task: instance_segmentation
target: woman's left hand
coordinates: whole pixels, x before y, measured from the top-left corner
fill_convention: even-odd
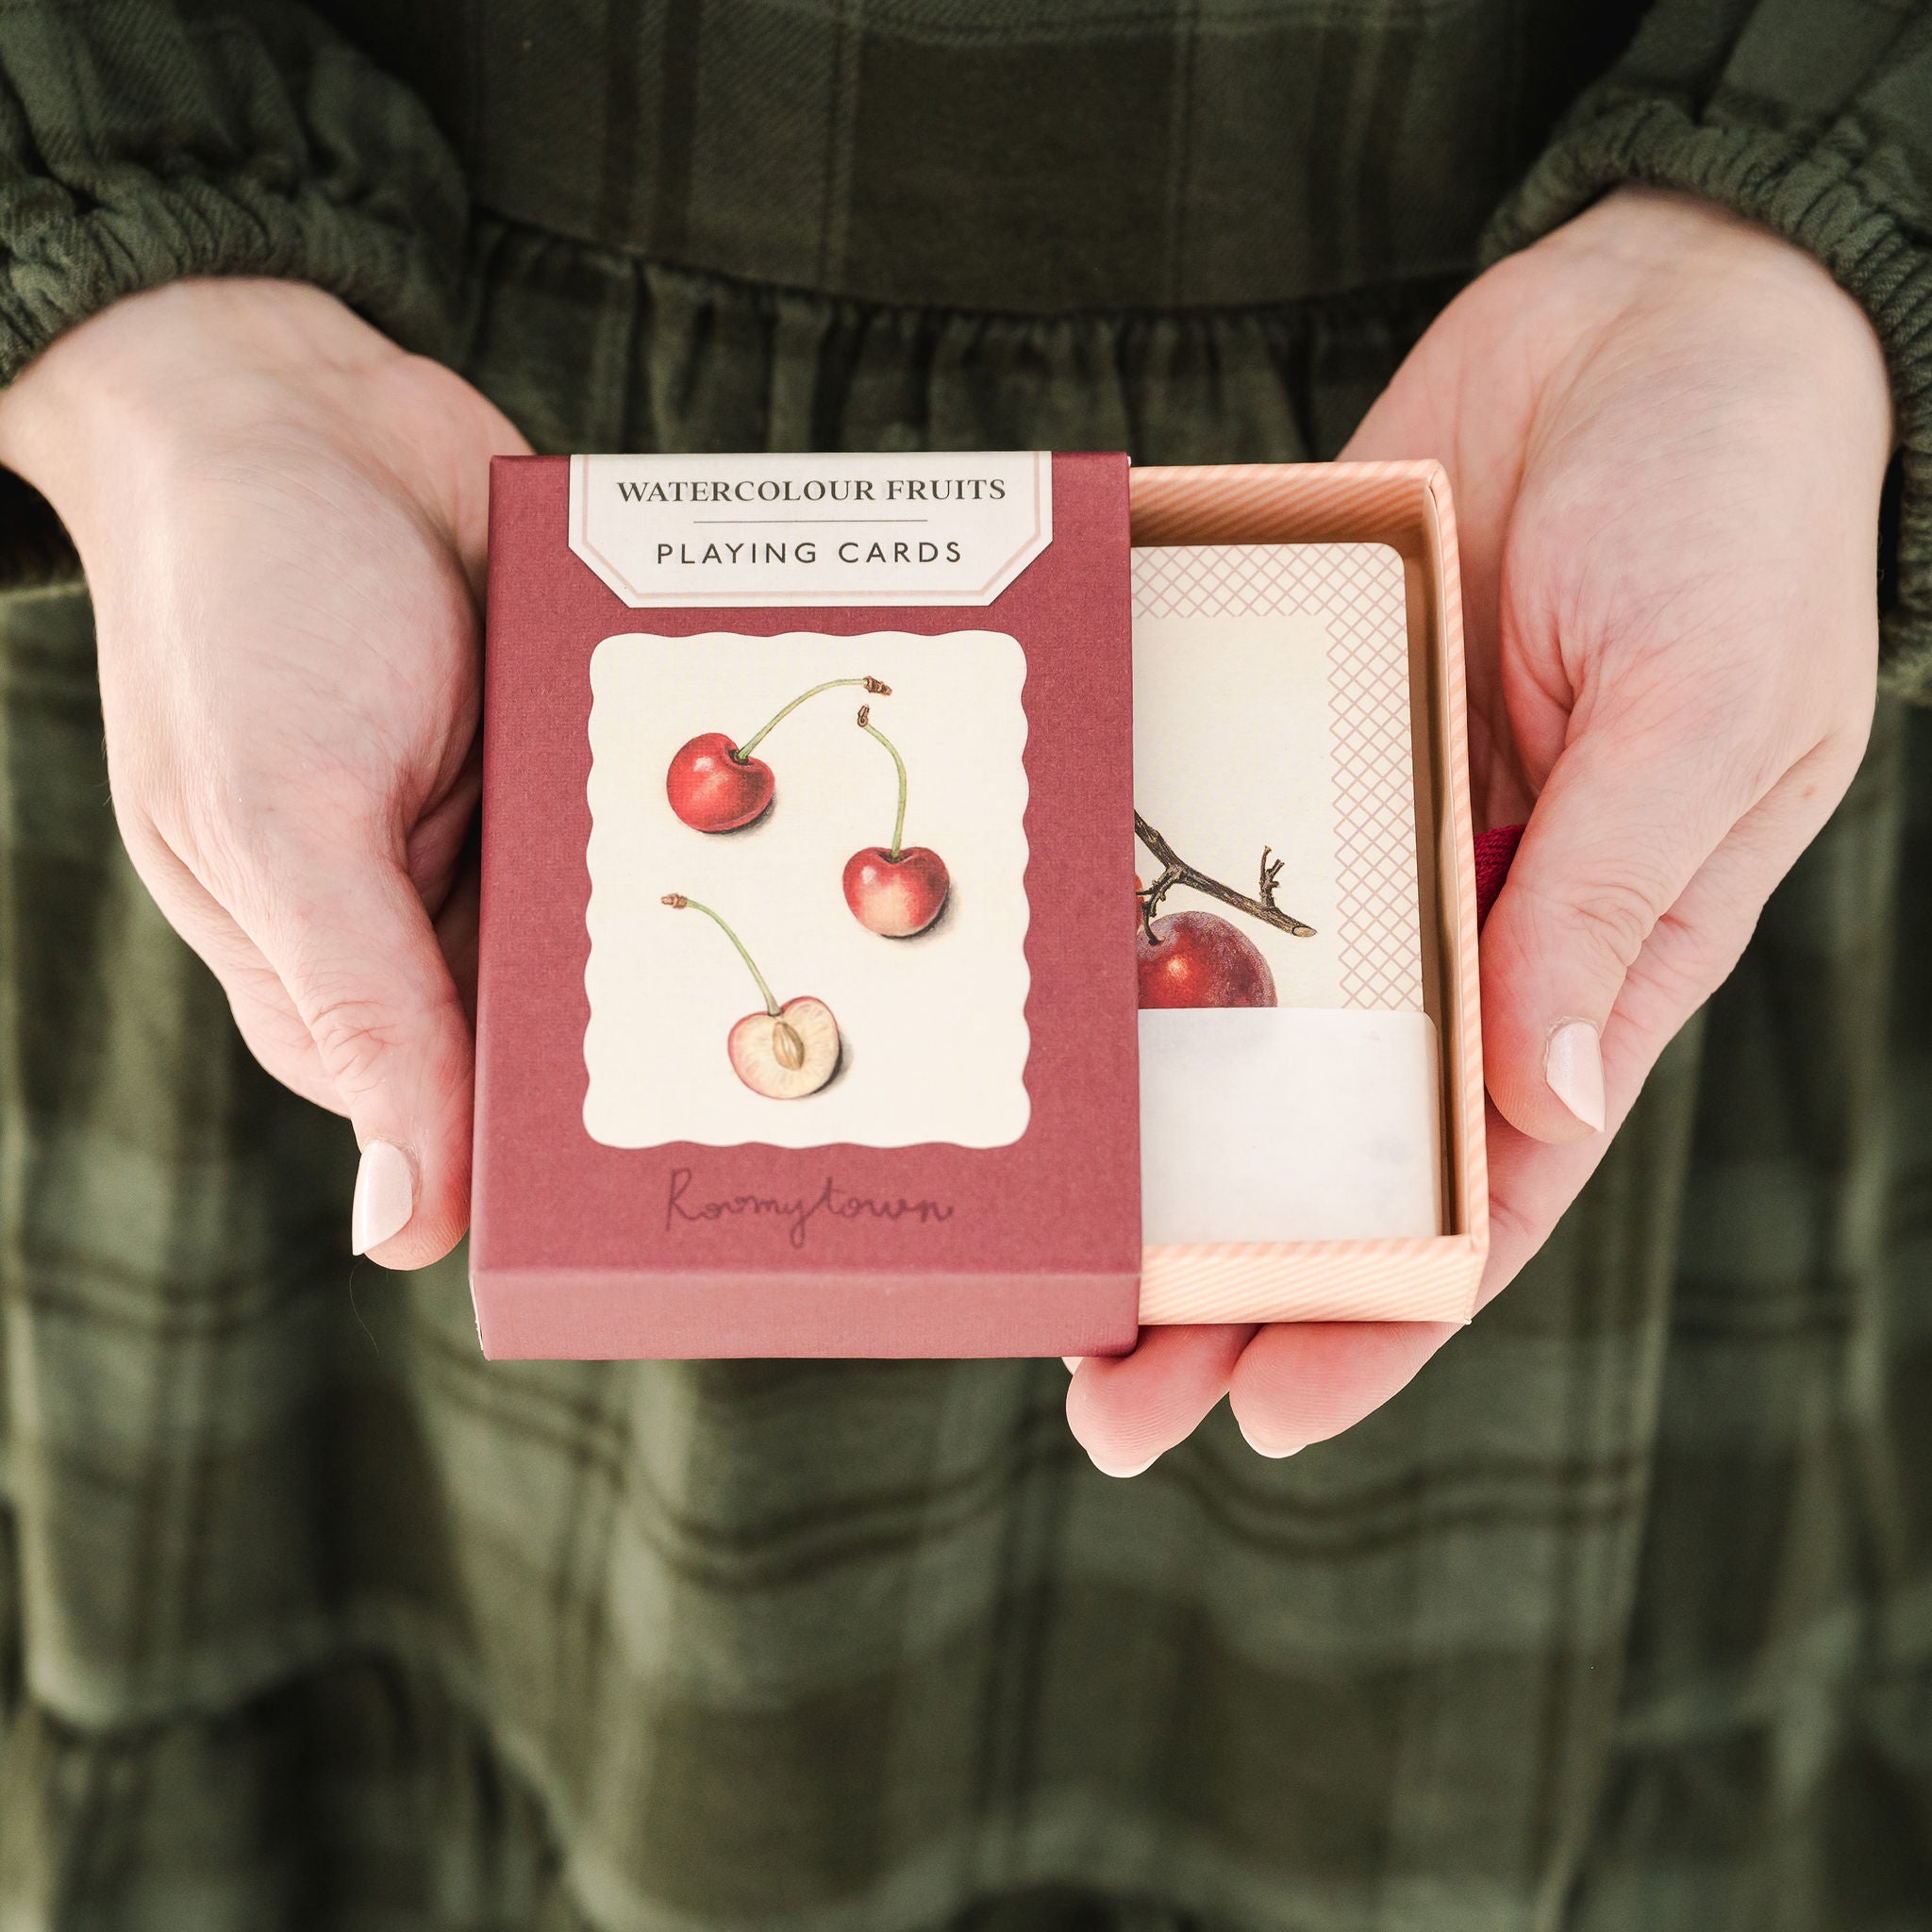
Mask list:
[[[1482,983],[1492,1245],[1481,1299],[1498,1293],[1539,1248],[1593,1169],[1663,1046],[1735,966],[1768,895],[1843,796],[1866,743],[1875,692],[1877,503],[1893,434],[1883,355],[1863,312],[1809,257],[1768,232],[1687,197],[1626,189],[1476,280],[1431,327],[1361,425],[1343,459],[1440,457],[1452,475],[1462,542],[1475,816],[1481,825],[1528,819],[1528,831],[1482,938]],[[1249,1443],[1274,1457],[1344,1431],[1396,1393],[1457,1329],[1450,1324],[1317,1324],[1148,1329],[1127,1357],[1082,1361],[1068,1391],[1070,1425],[1102,1470],[1132,1474],[1186,1436],[1224,1393]]]

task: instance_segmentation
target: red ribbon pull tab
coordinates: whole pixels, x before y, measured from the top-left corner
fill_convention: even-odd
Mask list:
[[[1491,829],[1475,837],[1474,850],[1479,931],[1504,885],[1525,827],[1523,824]]]

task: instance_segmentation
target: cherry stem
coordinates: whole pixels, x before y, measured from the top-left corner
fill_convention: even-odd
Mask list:
[[[781,1009],[769,986],[753,958],[731,926],[712,908],[683,894],[672,893],[663,895],[661,903],[675,909],[691,908],[705,913],[721,928],[736,949],[752,974],[764,1000],[768,1013],[774,1018],[780,1016]]]
[[[885,747],[892,757],[897,772],[897,807],[892,842],[888,858],[896,863],[900,858],[908,793],[908,777],[906,765],[896,747],[870,720],[870,706],[861,706],[857,720],[859,726]]]
[[[1162,836],[1137,810],[1134,821],[1139,839],[1164,866],[1159,877],[1138,894],[1141,905],[1142,929],[1150,943],[1157,943],[1151,930],[1152,920],[1161,901],[1176,886],[1186,886],[1294,937],[1313,937],[1315,929],[1282,910],[1275,902],[1275,891],[1283,863],[1272,858],[1272,847],[1263,847],[1259,871],[1259,897],[1250,897],[1208,875],[1181,859]]]
[[[861,687],[874,695],[891,695],[891,688],[872,675],[829,680],[806,691],[784,707],[747,741],[731,754],[732,760],[741,764],[748,761],[756,746],[789,714],[809,699],[828,690],[843,687]]]

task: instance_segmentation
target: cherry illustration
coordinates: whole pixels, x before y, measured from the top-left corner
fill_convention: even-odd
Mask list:
[[[891,847],[868,847],[854,854],[842,870],[843,894],[853,914],[864,927],[884,937],[904,938],[924,931],[940,915],[949,892],[949,874],[943,861],[929,848],[902,846],[908,791],[907,769],[898,749],[871,723],[869,705],[858,711],[857,723],[891,753],[897,772],[897,811]]]
[[[1135,942],[1141,1008],[1272,1008],[1277,1005],[1276,989],[1269,963],[1257,948],[1226,919],[1202,911],[1186,911],[1144,921]]]
[[[741,747],[722,732],[705,732],[685,742],[671,759],[666,777],[667,797],[674,811],[684,824],[702,832],[714,833],[739,829],[759,817],[773,802],[775,781],[770,766],[750,755],[776,724],[806,701],[833,688],[858,686],[875,695],[890,695],[890,687],[871,676],[830,679],[805,691],[782,708]]]
[[[1141,1008],[1275,1008],[1279,1002],[1267,958],[1235,925],[1216,914],[1194,911],[1155,917],[1165,895],[1179,886],[1197,891],[1296,939],[1314,937],[1314,928],[1281,908],[1275,898],[1283,865],[1265,845],[1260,855],[1257,895],[1244,894],[1181,858],[1165,838],[1136,811],[1136,837],[1161,863],[1162,870],[1150,886],[1135,877],[1139,1004]]]
[[[727,1053],[734,1071],[746,1087],[764,1097],[786,1101],[805,1097],[823,1088],[837,1069],[842,1049],[839,1028],[828,1005],[815,997],[802,996],[779,1005],[755,961],[729,924],[713,909],[679,892],[664,895],[661,903],[675,909],[693,908],[706,914],[724,932],[751,973],[764,1001],[764,1010],[744,1016],[732,1026],[727,1037]]]

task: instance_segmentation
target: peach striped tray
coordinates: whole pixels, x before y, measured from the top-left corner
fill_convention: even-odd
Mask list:
[[[1221,466],[1135,469],[1131,474],[1133,541],[1138,545],[1384,542],[1403,558],[1409,646],[1409,693],[1423,945],[1422,1004],[1437,1024],[1442,1055],[1445,1232],[1423,1239],[1150,1246],[1143,1253],[1141,1318],[1144,1324],[1304,1320],[1468,1320],[1489,1251],[1476,950],[1476,914],[1466,742],[1461,599],[1454,513],[1446,475],[1436,463]]]

